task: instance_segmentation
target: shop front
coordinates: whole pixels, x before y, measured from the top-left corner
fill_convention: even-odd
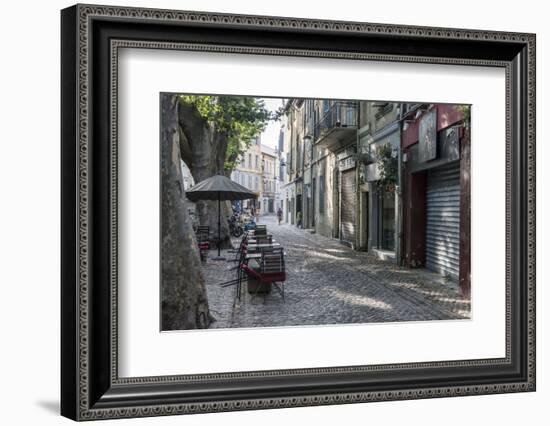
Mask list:
[[[445,165],[430,169],[427,173],[426,194],[426,268],[448,276],[457,281],[459,277],[459,251],[460,229],[460,166],[459,161],[454,161]]]
[[[368,138],[368,157],[372,160],[365,168],[364,178],[367,183],[366,187],[368,192],[367,207],[368,238],[367,249],[382,259],[396,261],[396,255],[399,231],[397,226],[400,203],[397,190],[398,180],[398,170],[400,143],[400,128],[398,122],[394,122]]]
[[[463,122],[464,118],[462,112],[454,106],[446,105],[428,105],[423,108],[412,123],[404,133],[404,149],[406,185],[405,192],[406,204],[405,215],[405,265],[412,267],[424,267],[459,283],[464,294],[469,296],[470,284],[470,261],[469,257],[470,237],[470,178],[469,139]]]
[[[337,154],[339,174],[340,210],[339,219],[340,217],[340,241],[349,246],[355,248],[356,244],[357,190],[357,180],[355,154],[356,154],[356,145],[351,145]]]
[[[289,183],[284,186],[283,189],[286,198],[285,199],[286,209],[282,209],[285,213],[285,222],[289,224],[296,225],[296,214],[299,209],[297,206],[297,201],[300,201],[300,198],[297,194],[298,185],[296,180]]]

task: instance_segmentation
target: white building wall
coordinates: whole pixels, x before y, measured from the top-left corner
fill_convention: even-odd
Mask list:
[[[186,190],[190,188],[190,187],[194,185],[194,180],[191,174],[190,170],[184,161],[181,161],[181,167],[182,175],[184,190]]]

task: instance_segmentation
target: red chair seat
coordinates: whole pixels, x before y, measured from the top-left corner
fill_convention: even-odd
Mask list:
[[[256,279],[261,279],[261,275],[258,272],[251,268],[246,264],[242,264],[241,267],[241,268],[246,274],[255,278]]]
[[[286,280],[286,274],[285,272],[281,272],[279,273],[267,274],[265,273],[261,275],[261,281],[264,283],[281,282]]]

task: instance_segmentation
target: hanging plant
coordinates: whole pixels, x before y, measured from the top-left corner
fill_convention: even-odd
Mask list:
[[[393,192],[397,184],[398,170],[398,161],[391,144],[387,143],[376,148],[377,161],[380,178],[377,182],[378,189]]]

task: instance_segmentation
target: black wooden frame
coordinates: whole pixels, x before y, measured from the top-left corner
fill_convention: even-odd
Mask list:
[[[61,121],[62,200],[61,367],[61,413],[76,420],[267,408],[524,391],[535,391],[535,35],[527,34],[283,18],[80,5],[61,11],[62,116]],[[200,51],[214,45],[217,50],[245,54],[249,48],[267,55],[294,54],[304,56],[476,65],[504,67],[507,73],[507,344],[506,358],[373,366],[349,366],[314,369],[121,379],[117,375],[116,270],[113,266],[117,248],[116,199],[116,110],[112,101],[116,93],[116,45],[120,46],[137,46],[172,49],[193,45]]]

